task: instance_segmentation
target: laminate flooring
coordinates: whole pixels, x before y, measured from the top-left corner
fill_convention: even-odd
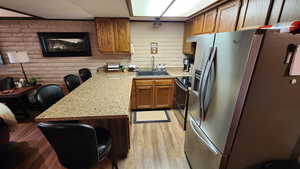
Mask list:
[[[152,123],[132,124],[130,133],[131,135],[131,147],[127,158],[123,160],[118,161],[119,169],[190,169],[184,154],[184,131],[180,126],[172,111],[168,111],[172,122],[166,123]],[[9,152],[5,157],[5,162],[2,157],[0,165],[4,166],[8,169],[64,169],[59,162],[54,151],[37,127],[35,123],[19,123],[17,131],[11,133],[11,140],[12,142],[8,149]],[[109,160],[105,159],[98,164],[94,169],[111,169],[111,165]]]

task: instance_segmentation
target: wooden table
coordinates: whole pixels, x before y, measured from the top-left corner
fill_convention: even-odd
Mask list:
[[[26,117],[31,117],[31,115],[27,110],[27,106],[24,99],[24,96],[30,93],[31,91],[40,87],[40,85],[36,85],[34,86],[30,86],[26,87],[16,88],[12,89],[11,92],[7,93],[0,91],[0,101],[3,102],[8,102],[10,100],[15,99],[20,106]]]

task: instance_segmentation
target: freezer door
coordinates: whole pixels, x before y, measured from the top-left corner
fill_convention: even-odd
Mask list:
[[[200,125],[200,96],[199,98],[200,86],[202,77],[201,73],[204,66],[208,58],[208,57],[211,53],[211,49],[213,48],[215,35],[213,34],[209,34],[207,35],[202,35],[193,37],[197,44],[195,56],[194,70],[191,72],[193,73],[192,84],[191,88],[192,88],[190,95],[188,108],[188,112],[196,122]]]
[[[186,132],[185,145],[185,150],[186,156],[191,168],[194,169],[219,169],[221,160],[222,159],[222,155],[206,138],[200,130],[198,126],[194,124],[190,117],[188,119]]]
[[[250,31],[246,31],[227,33],[222,33],[216,34],[214,51],[214,55],[211,56],[212,60],[210,60],[209,65],[205,71],[204,69],[204,76],[205,76],[201,93],[202,97],[201,104],[203,108],[202,113],[201,129],[223,154],[229,130],[231,125],[233,114],[240,89],[242,80],[244,76],[245,70],[247,64],[251,43],[256,30],[252,30]]]
[[[204,66],[205,59],[207,58],[210,53],[211,48],[215,45],[214,44],[215,34],[207,34],[205,35],[199,35],[194,37],[194,40],[195,38],[197,44],[196,47],[195,56],[194,65],[194,69],[202,70]]]

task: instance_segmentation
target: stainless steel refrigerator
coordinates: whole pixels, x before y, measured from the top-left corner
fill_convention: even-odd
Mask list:
[[[300,35],[288,33],[280,33],[276,31],[250,30],[244,31],[203,35],[194,37],[190,40],[197,42],[193,74],[192,89],[190,97],[187,127],[185,142],[185,154],[192,169],[244,169],[261,162],[270,160],[296,158],[300,151],[300,129],[300,78],[296,76],[289,76],[289,71],[293,56],[300,44]]]

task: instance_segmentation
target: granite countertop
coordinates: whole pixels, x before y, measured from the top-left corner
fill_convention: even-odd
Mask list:
[[[48,121],[71,120],[85,120],[94,119],[117,118],[128,117],[130,112],[130,100],[132,83],[132,79],[139,78],[173,78],[179,76],[185,76],[190,75],[190,73],[182,71],[182,68],[168,68],[167,70],[171,76],[151,76],[147,77],[143,76],[136,77],[134,72],[118,72],[108,73],[100,72],[93,74],[92,78],[88,80],[48,109],[35,118],[36,121]]]
[[[136,73],[113,73],[111,74],[102,72],[100,73],[93,74],[93,77],[88,80],[63,98],[58,102],[45,111],[35,118],[36,121],[47,121],[70,120],[82,120],[95,119],[128,117],[129,113],[130,101],[131,90],[132,84],[132,80]]]

